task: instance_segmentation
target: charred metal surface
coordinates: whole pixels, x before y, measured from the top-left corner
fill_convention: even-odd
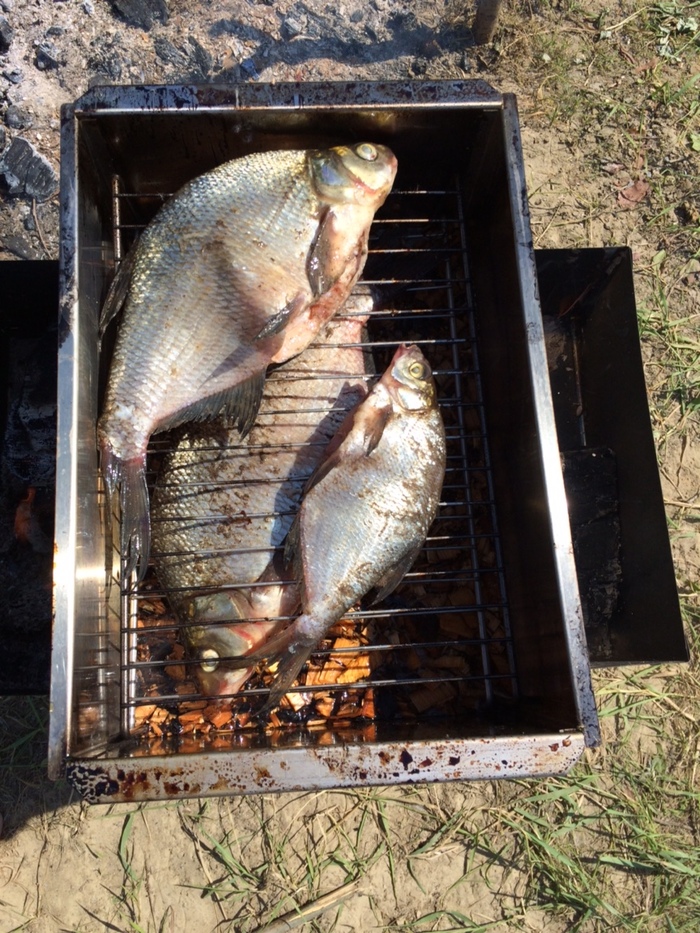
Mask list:
[[[586,488],[572,480],[567,486],[569,507],[580,554],[580,581],[589,616],[588,641],[591,661],[603,664],[687,661],[688,655],[683,629],[646,390],[637,321],[633,283],[631,250],[624,248],[576,250],[541,250],[536,255],[559,445],[570,463],[575,456],[588,463],[589,482]],[[594,512],[591,498],[599,500]]]
[[[88,803],[102,803],[286,791],[377,785],[408,784],[455,780],[481,780],[566,774],[583,752],[584,742],[581,734],[552,733],[543,735],[398,744],[370,745],[343,745],[324,749],[295,748],[227,754],[213,753],[204,759],[198,756],[179,756],[72,761],[67,768],[67,779]]]
[[[303,83],[289,83],[274,85],[255,83],[233,86],[149,86],[121,87],[99,86],[86,93],[75,105],[80,114],[96,114],[101,112],[172,111],[231,109],[324,109],[380,107],[390,109],[404,108],[465,107],[502,107],[502,95],[485,82],[479,79],[460,81],[383,82]]]

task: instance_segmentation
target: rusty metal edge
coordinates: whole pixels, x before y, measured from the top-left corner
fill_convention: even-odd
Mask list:
[[[68,761],[67,778],[78,793],[89,803],[106,803],[161,800],[177,798],[315,790],[375,785],[398,785],[431,782],[537,777],[566,774],[585,750],[585,736],[580,732],[534,735],[394,743],[352,744],[312,748],[308,747],[220,752],[207,755],[204,762],[200,756],[177,754],[144,758],[76,759]]]
[[[81,115],[109,112],[114,114],[153,111],[180,113],[189,110],[225,111],[259,109],[269,110],[280,109],[348,108],[355,109],[445,107],[502,109],[504,96],[481,79],[460,80],[311,82],[297,82],[273,84],[259,83],[188,85],[97,86],[84,94],[74,104],[76,114]]]

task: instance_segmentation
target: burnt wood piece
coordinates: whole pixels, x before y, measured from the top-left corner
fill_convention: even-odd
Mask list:
[[[475,41],[479,45],[486,44],[492,41],[497,25],[502,4],[502,0],[478,0],[476,12],[472,29]]]

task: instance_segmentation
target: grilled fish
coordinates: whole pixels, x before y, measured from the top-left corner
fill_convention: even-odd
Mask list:
[[[153,555],[157,575],[182,623],[185,639],[203,663],[195,669],[202,691],[213,695],[235,692],[245,678],[216,659],[241,655],[258,646],[299,607],[299,590],[281,565],[281,547],[293,520],[306,482],[322,460],[327,445],[347,415],[367,394],[366,373],[373,368],[360,344],[372,303],[368,289],[356,288],[337,317],[323,327],[314,344],[296,358],[270,373],[256,422],[244,442],[235,429],[218,422],[190,427],[164,461],[153,494]],[[252,623],[256,619],[274,620]]]
[[[276,707],[320,639],[346,612],[371,590],[377,590],[375,602],[381,601],[397,586],[415,559],[437,513],[445,469],[445,435],[430,367],[417,346],[400,346],[389,367],[363,403],[350,415],[329,447],[325,459],[311,479],[287,539],[285,553],[301,586],[302,613],[292,624],[248,656],[248,663],[262,659],[280,662],[264,712]]]
[[[303,350],[343,303],[361,273],[366,258],[369,229],[375,213],[392,187],[397,165],[394,155],[384,146],[363,143],[324,150],[259,152],[227,163],[185,185],[158,213],[119,269],[102,313],[102,332],[123,306],[98,433],[104,477],[110,497],[120,487],[122,554],[127,557],[127,575],[136,569],[139,580],[145,572],[151,542],[145,470],[146,448],[151,434],[186,422],[209,420],[223,411],[245,435],[255,421],[268,365],[285,361]]]

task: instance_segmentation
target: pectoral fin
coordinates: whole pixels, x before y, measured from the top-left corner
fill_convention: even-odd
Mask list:
[[[270,664],[278,661],[278,669],[274,676],[268,700],[258,714],[262,716],[279,706],[284,695],[290,689],[326,628],[312,624],[303,628],[299,624],[309,620],[307,616],[302,616],[281,632],[271,637],[262,648],[248,654],[243,658],[228,659],[227,663],[231,670],[252,667],[263,660]]]
[[[242,437],[247,435],[255,422],[262,399],[265,380],[265,371],[257,373],[233,387],[207,397],[179,411],[158,425],[158,431],[170,430],[186,422],[206,422],[221,416],[229,423],[237,427]]]
[[[326,458],[313,474],[306,486],[305,494],[332,472],[334,468],[349,459],[369,456],[380,442],[391,412],[389,408],[370,408],[362,402],[348,417],[328,446]]]
[[[124,304],[128,293],[136,256],[136,244],[134,244],[118,267],[109,289],[100,313],[99,330],[100,339],[103,337],[111,321],[117,316]]]
[[[377,590],[376,594],[372,600],[372,605],[382,602],[400,583],[416,559],[421,549],[421,544],[413,549],[398,563],[381,577],[377,582],[376,586]]]
[[[286,327],[298,306],[298,301],[293,301],[270,319],[254,338],[256,342],[260,341],[274,334],[281,333]]]
[[[339,228],[338,221],[332,208],[328,208],[320,220],[316,236],[308,255],[306,270],[309,283],[315,299],[330,291],[340,278],[350,272],[356,273],[364,262],[366,254],[366,239],[359,239],[352,249],[348,249],[347,232]]]

